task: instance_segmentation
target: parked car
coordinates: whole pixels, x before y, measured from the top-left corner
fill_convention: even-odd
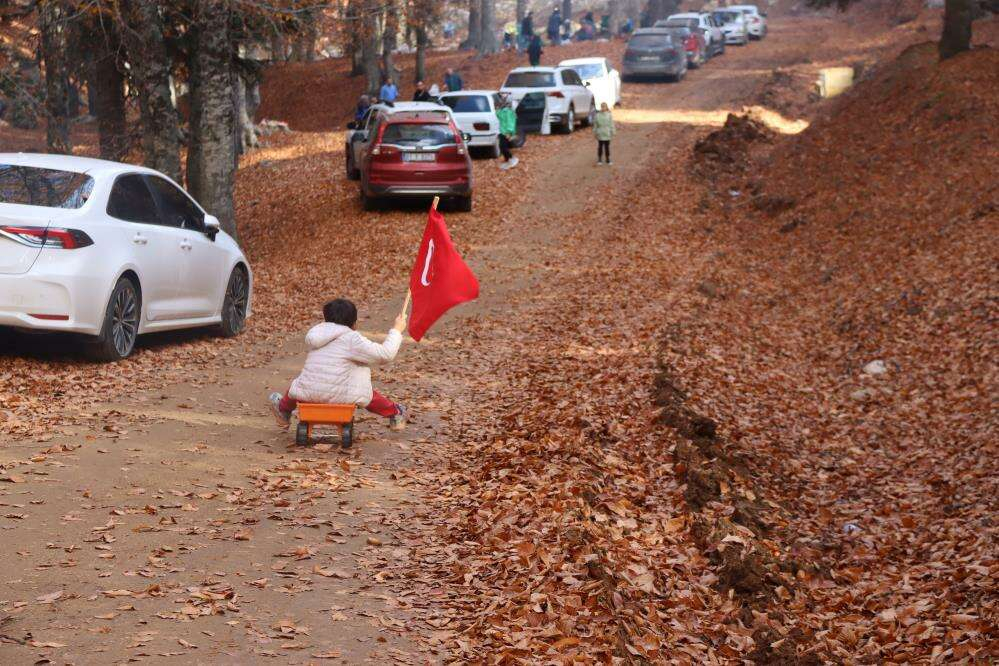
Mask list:
[[[655,27],[685,27],[702,32],[708,58],[724,52],[724,39],[721,29],[715,26],[706,14],[689,12],[671,15],[667,19],[656,22]]]
[[[696,69],[707,60],[706,49],[703,33],[699,30],[686,27],[670,27],[662,29],[668,30],[674,36],[674,40],[683,45],[688,61],[688,67],[692,69]]]
[[[499,93],[494,90],[463,90],[455,92],[444,92],[439,98],[441,104],[450,108],[454,119],[459,129],[469,137],[467,143],[470,148],[487,148],[492,157],[496,158],[500,156],[499,139],[499,122],[496,116],[496,110],[499,104]]]
[[[371,129],[379,119],[385,116],[401,112],[424,111],[439,111],[451,114],[450,107],[434,102],[401,102],[393,104],[377,103],[370,106],[360,121],[352,121],[347,124],[347,131],[345,135],[345,164],[347,179],[356,180],[360,179],[358,148],[368,136]]]
[[[567,67],[524,67],[514,69],[509,72],[500,92],[509,94],[515,106],[527,94],[533,92],[546,92],[548,115],[552,127],[559,126],[564,132],[572,133],[578,120],[585,126],[592,125],[596,111],[593,94],[574,69]]]
[[[749,40],[748,25],[743,13],[729,8],[712,12],[712,16],[721,24],[721,29],[724,35],[726,44],[731,44],[746,45]]]
[[[566,60],[559,63],[559,67],[567,67],[573,69],[593,94],[595,106],[598,110],[604,102],[612,109],[621,102],[621,78],[619,73],[605,57],[589,57]]]
[[[456,204],[457,210],[471,211],[473,186],[472,165],[468,152],[468,145],[448,109],[439,110],[402,111],[389,114],[380,114],[362,141],[357,142],[357,162],[360,173],[360,194],[365,210],[373,210],[381,199],[424,197],[436,195],[448,198]]]
[[[686,73],[688,60],[682,43],[667,28],[643,28],[635,31],[629,39],[624,56],[623,74],[625,78],[643,75],[669,76],[676,81],[682,80]]]
[[[252,276],[248,261],[233,238],[221,230],[219,220],[208,213],[171,179],[149,168],[75,156],[35,154],[0,154],[0,326],[37,331],[59,331],[84,334],[91,352],[100,361],[118,361],[131,355],[138,335],[155,331],[215,325],[222,336],[231,337],[241,333],[251,312]]]
[[[765,37],[767,32],[766,12],[761,12],[756,5],[732,5],[726,8],[732,11],[740,11],[744,16],[747,24],[748,34],[750,38],[761,39]]]

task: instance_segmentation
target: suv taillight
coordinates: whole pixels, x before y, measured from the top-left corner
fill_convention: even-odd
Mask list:
[[[50,228],[33,226],[3,225],[0,230],[5,235],[25,245],[41,248],[60,249],[76,249],[89,246],[94,244],[93,240],[84,232],[78,229],[58,228]]]
[[[555,90],[557,91],[548,92],[548,96],[549,96],[557,98],[564,98],[563,92]]]
[[[477,122],[473,124],[473,128],[478,131],[486,131],[490,129],[489,123],[485,122]]]

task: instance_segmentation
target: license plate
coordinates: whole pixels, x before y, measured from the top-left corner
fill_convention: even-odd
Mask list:
[[[658,57],[654,56],[643,56],[639,59],[642,61],[654,61],[658,60]]]
[[[404,162],[428,162],[435,161],[436,156],[435,153],[409,152],[403,152],[402,157]]]

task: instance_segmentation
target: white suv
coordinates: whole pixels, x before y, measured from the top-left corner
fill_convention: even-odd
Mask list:
[[[206,213],[187,193],[163,174],[144,167],[73,156],[34,154],[0,154],[0,326],[87,334],[95,358],[115,362],[132,354],[137,335],[149,332],[214,325],[224,337],[240,334],[250,313],[252,275],[248,263],[234,239],[220,229],[219,220]]]
[[[509,95],[515,106],[527,93],[545,92],[549,119],[553,125],[558,125],[568,134],[573,131],[578,120],[585,126],[592,124],[596,112],[593,93],[583,82],[575,70],[568,67],[521,67],[510,71],[500,91]]]
[[[442,104],[450,108],[459,129],[469,136],[467,142],[470,148],[482,147],[487,148],[494,159],[500,155],[499,140],[499,122],[495,112],[499,104],[499,93],[494,90],[462,90],[442,93],[439,99]]]
[[[760,11],[756,5],[732,5],[726,8],[731,11],[737,11],[743,14],[747,25],[748,35],[752,38],[761,39],[766,36],[767,30],[766,13]]]

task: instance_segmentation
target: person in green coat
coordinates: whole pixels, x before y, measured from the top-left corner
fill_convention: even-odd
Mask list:
[[[512,143],[516,136],[516,116],[508,97],[501,97],[500,105],[496,112],[496,114],[499,124],[499,147],[505,161],[500,168],[507,169],[515,167],[519,162],[518,158],[512,155]]]
[[[610,157],[610,142],[615,132],[615,127],[611,111],[607,103],[604,102],[595,117],[594,128],[594,133],[598,142],[598,156],[597,165],[605,163],[601,160],[606,160],[607,165],[612,164]]]

